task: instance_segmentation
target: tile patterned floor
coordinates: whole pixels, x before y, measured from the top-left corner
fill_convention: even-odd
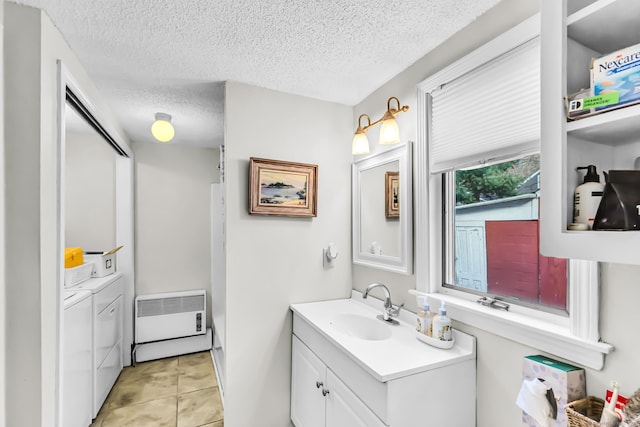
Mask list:
[[[224,427],[223,410],[210,352],[203,352],[153,361],[139,363],[134,367],[124,368],[91,427],[122,427],[126,426],[139,427]]]

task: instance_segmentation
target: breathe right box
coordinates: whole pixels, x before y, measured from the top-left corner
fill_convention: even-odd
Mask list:
[[[523,379],[530,379],[539,378],[544,380],[544,384],[551,387],[557,400],[557,419],[549,421],[549,426],[558,427],[566,427],[567,423],[567,419],[564,406],[573,401],[585,397],[586,393],[586,382],[584,369],[568,364],[540,355],[533,355],[524,357],[523,366]],[[522,421],[524,426],[531,427],[540,427],[533,418],[523,411]]]
[[[640,44],[627,47],[593,60],[591,74],[591,86],[594,96],[605,95],[611,95],[619,97],[617,103],[597,108],[596,110],[604,110],[632,104],[640,102]]]

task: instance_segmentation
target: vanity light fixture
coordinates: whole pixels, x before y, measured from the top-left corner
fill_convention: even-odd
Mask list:
[[[151,127],[151,133],[155,139],[161,142],[168,142],[174,137],[175,133],[174,127],[171,122],[171,115],[164,113],[159,112],[155,114],[155,121]]]
[[[395,97],[390,97],[387,102],[387,110],[382,118],[372,123],[370,117],[366,114],[361,114],[358,119],[358,127],[353,138],[352,149],[352,155],[369,153],[369,145],[366,133],[369,128],[381,123],[380,137],[379,140],[380,144],[397,144],[400,140],[399,130],[395,116],[401,112],[405,112],[409,110],[409,106],[400,106],[400,101]],[[364,116],[368,120],[365,126],[360,125]],[[396,101],[397,108],[392,108],[391,103],[392,99]]]
[[[359,116],[358,123],[358,127],[356,131],[353,139],[352,148],[352,154],[366,154],[370,151],[369,147],[369,143],[365,133],[367,128],[371,126],[370,118],[367,114],[363,114]],[[361,121],[363,117],[366,117],[368,124],[363,128],[361,125]]]

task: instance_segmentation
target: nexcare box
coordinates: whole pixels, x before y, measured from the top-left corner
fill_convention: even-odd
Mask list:
[[[585,397],[586,393],[586,382],[584,369],[568,364],[541,355],[525,356],[523,363],[523,379],[530,380],[536,378],[544,380],[544,384],[552,388],[554,395],[557,400],[557,416],[555,420],[549,422],[549,426],[558,427],[566,427],[567,423],[567,419],[564,406],[573,401]],[[523,411],[523,425],[529,427],[539,427],[535,420]]]
[[[594,96],[612,94],[618,96],[618,102],[613,104],[597,108],[597,110],[603,110],[640,102],[640,43],[614,52],[599,58],[593,60],[591,74],[591,86]]]

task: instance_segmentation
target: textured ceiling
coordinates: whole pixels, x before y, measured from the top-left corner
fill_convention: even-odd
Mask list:
[[[67,41],[108,103],[133,142],[152,142],[149,128],[157,111],[172,114],[176,133],[174,143],[211,147],[223,143],[223,82],[228,80],[350,105],[354,105],[498,2],[493,0],[216,0],[21,0],[17,2],[45,10]]]

